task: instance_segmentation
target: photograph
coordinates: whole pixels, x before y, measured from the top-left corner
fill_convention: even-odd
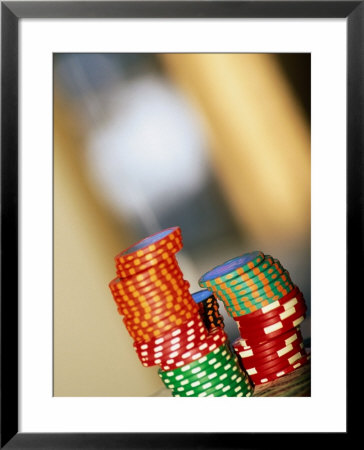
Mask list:
[[[310,210],[310,135],[311,91],[310,54],[140,54],[98,54],[54,53],[54,100],[54,396],[310,396]]]
[[[197,0],[33,1],[1,1],[1,393],[0,448],[25,449],[192,449],[265,448],[321,443],[327,445],[331,438],[347,449],[352,430],[349,406],[349,330],[349,305],[361,295],[356,291],[364,269],[361,253],[363,238],[363,89],[364,1],[201,1]]]

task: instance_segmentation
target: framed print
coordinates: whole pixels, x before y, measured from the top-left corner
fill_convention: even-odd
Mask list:
[[[363,2],[337,1],[214,1],[12,2],[1,3],[2,112],[1,117],[2,266],[1,297],[1,446],[5,448],[215,448],[259,447],[297,439],[307,442],[311,435],[347,440],[349,429],[347,398],[348,301],[354,298],[363,265],[361,259],[363,218]]]

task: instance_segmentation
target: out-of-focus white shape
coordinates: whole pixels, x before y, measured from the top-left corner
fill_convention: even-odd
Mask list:
[[[149,228],[153,230],[158,227],[157,220],[158,214],[173,206],[181,200],[200,190],[204,183],[207,172],[207,159],[204,151],[205,143],[198,117],[177,91],[162,77],[148,75],[138,78],[114,91],[111,99],[113,114],[109,120],[90,134],[86,155],[88,168],[93,186],[100,192],[116,213],[122,217],[128,216],[137,216]]]

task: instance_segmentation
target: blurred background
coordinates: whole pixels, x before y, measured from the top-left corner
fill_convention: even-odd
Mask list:
[[[184,246],[177,258],[193,293],[200,289],[197,279],[216,265],[245,252],[260,250],[279,259],[304,294],[309,314],[301,327],[307,346],[310,339],[310,54],[54,54],[54,396],[154,396],[162,387],[156,367],[144,369],[133,349],[132,340],[123,326],[107,284],[115,277],[114,256],[132,243],[164,228],[179,225],[182,230]],[[238,336],[237,327],[219,304],[231,342]]]

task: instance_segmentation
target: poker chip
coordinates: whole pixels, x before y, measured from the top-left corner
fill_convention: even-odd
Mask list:
[[[310,355],[305,355],[300,359],[296,361],[291,365],[288,365],[283,368],[278,370],[274,370],[273,372],[262,374],[255,374],[249,376],[254,385],[258,385],[274,381],[282,377],[291,373],[298,368],[306,364],[310,361]]]
[[[253,357],[245,358],[241,358],[244,365],[245,370],[249,371],[249,369],[254,368],[260,370],[263,368],[267,368],[271,365],[279,364],[285,358],[289,358],[294,355],[298,352],[305,351],[303,342],[299,343],[297,343],[289,345],[285,347],[271,352],[264,355],[260,355],[259,358]]]
[[[258,331],[262,331],[265,335],[271,331],[275,331],[274,325],[279,322],[285,324],[287,320],[295,318],[297,314],[301,314],[305,313],[307,308],[303,302],[298,302],[297,304],[277,314],[270,315],[268,318],[262,317],[254,319],[249,321],[247,320],[244,321],[236,320],[239,330],[241,330],[241,334],[243,337],[247,334],[254,333]]]
[[[139,271],[135,275],[130,275],[125,278],[125,276],[120,276],[120,285],[117,285],[121,288],[134,287],[136,288],[145,286],[149,284],[157,282],[160,280],[166,281],[170,281],[177,277],[183,277],[183,274],[178,265],[178,263],[175,257],[171,257],[170,260],[165,260],[152,267],[145,269],[147,270]]]
[[[248,397],[253,395],[254,384],[260,384],[279,378],[310,360],[304,348],[302,336],[298,327],[305,317],[306,307],[303,295],[291,279],[289,273],[276,258],[258,251],[243,254],[217,266],[199,278],[199,285],[204,289],[190,295],[190,283],[185,279],[175,255],[183,248],[182,234],[179,227],[171,227],[143,239],[114,256],[117,277],[109,283],[109,288],[125,328],[133,340],[133,347],[142,365],[146,367],[159,366],[158,374],[167,388],[171,390],[174,397]],[[235,321],[240,333],[240,338],[234,342],[231,350],[228,336],[224,329],[224,320],[219,308],[220,300],[228,313]]]
[[[251,383],[246,373],[242,371],[235,356],[231,352],[226,344],[218,347],[199,359],[182,367],[173,370],[163,371],[161,368],[158,373],[166,387],[172,390],[172,395],[179,397],[231,396],[250,396],[253,390]]]
[[[278,301],[281,303],[290,296],[295,289],[295,287],[292,283],[282,288],[273,289],[273,296],[268,296],[267,294],[263,294],[259,297],[246,296],[232,295],[227,294],[220,290],[215,292],[215,296],[223,302],[227,311],[233,317],[237,317],[244,314],[244,311],[249,314]]]
[[[211,287],[211,291],[223,290],[229,294],[240,294],[238,295],[250,294],[267,286],[271,285],[273,286],[277,283],[284,283],[291,280],[290,279],[288,272],[283,270],[279,271],[272,266],[269,267],[269,268],[255,276],[244,281],[237,277],[233,279],[229,282],[221,283],[220,285]]]
[[[126,295],[127,296],[137,297],[146,293],[151,292],[155,290],[164,291],[169,289],[184,286],[187,281],[183,279],[183,275],[178,274],[176,270],[171,272],[171,277],[166,278],[161,276],[155,280],[157,281],[151,281],[147,284],[142,285],[134,284],[133,286],[129,286],[121,285],[121,283],[117,283],[116,282],[117,286],[113,287],[113,292],[120,296]]]
[[[233,346],[236,352],[240,353],[243,352],[243,356],[256,355],[260,353],[260,352],[264,352],[268,349],[272,347],[284,347],[288,345],[297,340],[303,340],[299,327],[297,327],[286,332],[278,336],[262,342],[253,346],[249,346],[244,339],[240,338],[236,339],[233,343]]]
[[[253,382],[263,380],[266,374],[269,380],[278,373],[283,373],[294,366],[295,361],[299,359],[301,365],[307,361],[301,334],[298,327],[303,321],[307,310],[303,295],[291,279],[289,273],[275,257],[256,251],[233,258],[209,271],[199,279],[200,286],[209,290],[217,299],[222,301],[228,314],[234,319],[239,329],[240,337],[238,341],[233,343],[233,347],[242,368],[246,370]]]
[[[193,300],[198,304],[200,314],[208,330],[211,330],[216,327],[224,328],[224,323],[223,316],[220,314],[218,302],[214,295],[210,291],[206,290],[202,290],[194,293],[192,295]]]
[[[300,294],[290,298],[282,301],[281,302],[277,301],[259,309],[253,313],[241,316],[234,317],[235,321],[243,325],[247,325],[254,323],[261,323],[266,320],[276,317],[280,315],[286,311],[300,304],[304,304],[303,296]],[[274,307],[268,307],[274,305]]]
[[[171,227],[141,240],[134,244],[115,256],[115,263],[120,264],[129,263],[134,261],[139,258],[146,258],[150,255],[161,250],[170,253],[175,253],[174,249],[179,246],[182,241],[182,235],[180,227]]]
[[[274,331],[269,332],[260,334],[250,335],[244,339],[246,343],[250,346],[260,344],[266,340],[273,338],[301,324],[305,320],[305,315],[299,315],[295,320],[288,321],[284,324],[281,322],[276,323],[274,326]]]
[[[251,361],[248,363],[244,360],[244,367],[248,374],[249,375],[260,373],[270,373],[288,365],[292,365],[296,361],[304,356],[305,356],[305,349],[300,347],[301,348],[294,348],[286,354],[282,356],[275,358],[271,360],[267,360]]]
[[[302,336],[298,336],[298,333],[295,334],[295,340],[290,340],[289,344],[283,343],[276,344],[262,350],[258,350],[250,348],[249,350],[239,350],[239,347],[234,344],[233,343],[233,347],[240,357],[247,365],[251,362],[267,361],[284,355],[290,351],[295,348],[301,348],[303,343]]]
[[[202,276],[199,281],[200,286],[208,289],[210,287],[213,285],[218,285],[234,278],[238,277],[243,274],[250,271],[260,263],[264,260],[264,254],[261,252],[255,251],[229,260],[223,264],[216,267]]]
[[[261,314],[262,316],[269,312],[274,311],[274,309],[278,308],[293,298],[298,296],[302,298],[302,295],[297,287],[294,287],[291,291],[284,296],[277,300],[269,301],[265,300],[257,307],[251,308],[255,310],[250,312],[246,313],[248,319],[259,318]],[[240,315],[238,314],[233,317],[235,321],[244,321],[244,314]]]
[[[147,366],[164,364],[172,358],[180,357],[181,355],[198,346],[205,341],[208,336],[206,328],[203,325],[196,329],[190,329],[191,333],[184,333],[163,343],[151,345],[134,346],[135,349],[142,363]]]
[[[196,360],[211,352],[220,346],[227,341],[227,336],[223,329],[215,328],[209,333],[208,337],[204,340],[198,345],[188,350],[183,353],[179,353],[168,359],[165,363],[161,363],[162,370],[172,370],[176,368],[180,367]]]

